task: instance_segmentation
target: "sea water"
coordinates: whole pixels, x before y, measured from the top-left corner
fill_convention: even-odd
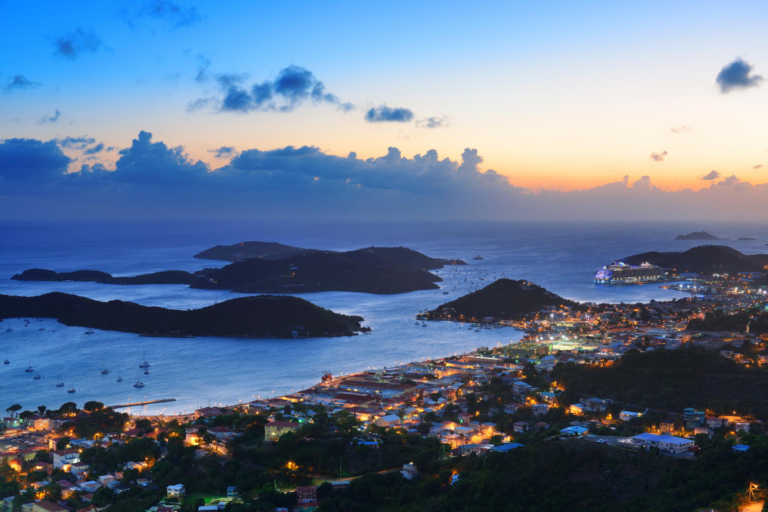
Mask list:
[[[427,328],[415,323],[415,314],[468,293],[472,280],[476,289],[499,277],[530,280],[568,299],[596,302],[644,302],[683,296],[653,284],[638,286],[597,286],[591,281],[595,270],[613,260],[645,251],[684,250],[704,242],[674,240],[675,235],[703,229],[731,240],[718,241],[746,253],[767,252],[768,228],[752,224],[699,226],[690,224],[466,222],[327,223],[255,222],[217,223],[0,223],[0,294],[31,295],[60,291],[104,301],[116,299],[175,309],[198,308],[239,296],[227,291],[197,290],[177,285],[118,286],[89,283],[41,283],[12,281],[9,277],[28,268],[46,268],[58,271],[101,270],[120,276],[174,269],[193,271],[227,263],[193,258],[194,254],[212,246],[248,240],[273,241],[306,248],[347,250],[370,246],[405,246],[435,257],[463,258],[470,266],[437,271],[444,279],[440,289],[390,296],[335,292],[298,295],[332,311],[363,316],[373,334],[350,337],[285,340],[218,338],[145,338],[132,334],[95,330],[94,334],[86,335],[87,328],[67,327],[49,319],[10,319],[0,323],[0,360],[9,359],[10,365],[0,365],[0,411],[17,402],[30,410],[40,405],[55,408],[68,401],[98,400],[109,405],[167,398],[177,401],[132,409],[132,413],[150,414],[187,412],[211,404],[229,404],[298,391],[317,383],[325,371],[342,374],[457,353],[519,339],[522,334],[513,328],[470,330],[467,325],[445,322],[429,322]],[[151,364],[149,376],[137,367],[145,356]],[[752,237],[755,241],[736,241],[737,237]],[[142,388],[132,387],[138,379],[146,385]],[[24,372],[30,363],[36,372]]]

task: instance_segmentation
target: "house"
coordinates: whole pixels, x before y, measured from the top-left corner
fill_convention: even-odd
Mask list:
[[[31,504],[30,512],[68,512],[67,509],[55,503],[45,500],[40,500]]]
[[[389,427],[396,426],[402,424],[400,417],[394,414],[390,414],[376,419],[374,423],[378,426],[383,427]]]
[[[523,445],[519,443],[506,443],[494,447],[491,451],[504,453],[515,449],[523,447]]]
[[[227,497],[230,498],[234,498],[238,497],[237,491],[235,486],[229,486],[231,487],[227,487]]]
[[[167,497],[172,498],[176,498],[181,499],[185,494],[185,488],[183,484],[176,484],[167,487]]]
[[[543,415],[547,413],[550,407],[548,404],[534,404],[532,407],[532,411],[535,416],[539,416]]]
[[[101,488],[101,484],[99,482],[95,481],[87,481],[89,482],[84,482],[79,484],[78,486],[83,490],[90,493],[96,492],[97,490]]]
[[[738,453],[746,453],[750,448],[750,446],[741,444],[737,444],[732,447],[732,450]]]
[[[296,489],[296,493],[298,505],[298,510],[309,512],[316,510],[318,506],[317,487],[315,486],[303,486]]]
[[[667,435],[661,435],[644,433],[631,438],[648,448],[654,447],[664,452],[675,454],[685,453],[691,450],[694,446],[693,440]]]
[[[513,428],[514,432],[519,433],[521,433],[527,431],[529,427],[528,423],[522,421],[518,421],[513,424]]]
[[[671,434],[675,431],[676,419],[673,417],[668,417],[660,422],[659,430],[663,433],[667,434]]]
[[[706,413],[702,411],[698,411],[693,408],[685,408],[684,411],[684,420],[687,427],[691,429],[697,426],[701,426],[705,424],[706,420]]]
[[[538,422],[533,426],[538,430],[547,430],[551,427],[550,426],[548,423],[544,422]]]
[[[620,419],[623,421],[629,421],[633,419],[640,418],[647,413],[647,409],[641,411],[638,409],[630,408],[620,411]]]
[[[402,477],[408,480],[412,480],[418,476],[417,469],[413,463],[405,463],[400,471]]]
[[[53,453],[53,464],[54,468],[63,470],[67,471],[67,467],[73,463],[79,462],[80,450],[75,448],[70,449],[57,451]]]
[[[78,476],[78,477],[88,472],[90,468],[90,464],[79,462],[71,463],[69,472],[73,475]]]
[[[517,403],[508,403],[504,405],[503,409],[506,414],[513,414],[522,407],[522,405]]]
[[[214,407],[205,407],[195,411],[195,419],[202,417],[206,418],[213,417],[217,416],[221,414],[221,409]]]
[[[571,426],[565,428],[560,431],[561,436],[568,437],[576,437],[588,434],[589,430],[586,428],[578,426]]]
[[[284,434],[288,432],[294,432],[298,430],[301,424],[297,422],[279,421],[270,421],[265,427],[265,438],[272,441],[276,441]]]

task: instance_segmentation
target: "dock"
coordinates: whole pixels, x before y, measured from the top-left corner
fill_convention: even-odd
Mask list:
[[[152,400],[137,402],[129,403],[125,404],[111,405],[106,406],[107,408],[111,408],[113,409],[130,407],[135,406],[141,406],[162,403],[173,402],[177,400],[174,398],[165,398],[163,399]]]

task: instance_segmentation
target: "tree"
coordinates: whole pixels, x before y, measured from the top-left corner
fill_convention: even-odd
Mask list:
[[[104,408],[104,404],[100,402],[96,401],[89,401],[84,404],[84,410],[90,413],[100,410]]]
[[[22,406],[19,404],[14,404],[6,409],[6,413],[7,412],[13,417],[16,413],[22,409]]]
[[[56,446],[57,451],[63,450],[66,449],[70,442],[70,438],[65,436],[61,438],[57,441]]]
[[[40,415],[44,415],[47,408],[45,405],[41,405],[37,407],[37,408]]]

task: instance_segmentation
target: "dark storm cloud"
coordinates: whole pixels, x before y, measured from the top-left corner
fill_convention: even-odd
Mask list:
[[[7,139],[0,142],[0,179],[7,180],[43,181],[52,179],[62,175],[66,171],[71,159],[65,155],[54,141],[44,142],[32,139]]]
[[[62,57],[71,60],[75,60],[84,53],[94,53],[104,46],[103,40],[90,29],[85,29],[78,27],[75,31],[67,33],[61,36],[51,39],[55,48],[54,55]]]
[[[171,29],[191,26],[201,21],[202,17],[194,6],[186,6],[167,0],[151,0],[143,5],[137,13],[139,17],[148,17],[165,20]]]
[[[60,146],[69,149],[77,149],[81,150],[92,144],[96,142],[95,138],[90,137],[86,136],[74,137],[69,136],[62,139],[53,139],[52,142],[54,142]]]
[[[705,180],[710,181],[717,180],[721,175],[718,171],[714,170],[711,171],[705,175],[700,177],[701,180]]]
[[[745,89],[757,86],[763,81],[763,77],[752,73],[753,67],[739,57],[729,64],[723,67],[716,78],[716,82],[720,89],[721,93],[725,94],[735,89]]]
[[[404,108],[391,108],[385,105],[380,105],[382,106],[372,108],[367,111],[364,118],[369,122],[409,122],[413,119],[414,115],[410,109]]]
[[[346,112],[354,109],[354,105],[344,102],[336,95],[326,91],[325,85],[315,77],[311,71],[300,66],[292,65],[280,71],[275,79],[257,83],[249,87],[244,85],[246,75],[238,74],[220,74],[215,77],[222,96],[218,98],[204,98],[192,101],[188,104],[187,111],[194,112],[210,106],[216,107],[220,112],[234,112],[245,113],[255,111],[268,111],[289,112],[308,101],[317,104],[323,103],[334,105],[339,109]],[[206,78],[210,62],[206,60],[206,66],[198,69]],[[208,78],[198,81],[204,82]]]
[[[655,152],[650,155],[650,159],[656,162],[662,162],[668,154],[666,150],[661,153],[655,153]]]
[[[223,146],[217,149],[207,150],[211,153],[213,153],[216,158],[230,158],[234,156],[236,152],[234,147],[230,146]]]
[[[9,79],[3,87],[3,91],[6,93],[10,93],[16,91],[33,89],[38,87],[42,84],[27,79],[24,75],[18,74]]]
[[[60,111],[57,108],[52,116],[44,116],[40,119],[38,120],[38,124],[55,123],[58,121],[61,115]]]

